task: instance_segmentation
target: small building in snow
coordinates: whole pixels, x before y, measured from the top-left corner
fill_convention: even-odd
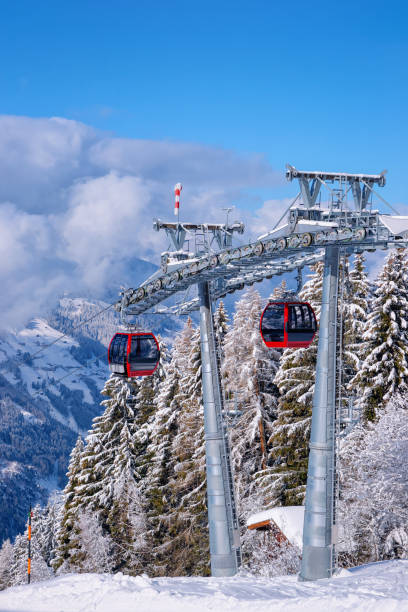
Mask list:
[[[251,515],[246,522],[248,530],[258,530],[263,531],[275,540],[279,544],[287,542],[302,551],[303,526],[304,518],[304,506],[288,506],[284,507],[276,507]]]

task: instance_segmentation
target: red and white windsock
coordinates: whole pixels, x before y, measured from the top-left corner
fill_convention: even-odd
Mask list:
[[[180,194],[182,187],[181,183],[177,183],[174,188],[175,198],[175,203],[174,214],[177,215],[179,214]]]

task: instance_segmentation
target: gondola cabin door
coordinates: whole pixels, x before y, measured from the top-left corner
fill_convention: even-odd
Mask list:
[[[154,335],[149,332],[140,333],[118,333],[113,337],[109,346],[108,355],[109,367],[112,372],[129,378],[134,377],[152,375],[158,366],[160,357],[160,351],[158,342]]]
[[[313,340],[317,329],[317,323],[315,314],[310,304],[303,302],[270,302],[263,311],[260,323],[260,329],[262,337],[266,345],[270,348],[305,348],[309,346]]]

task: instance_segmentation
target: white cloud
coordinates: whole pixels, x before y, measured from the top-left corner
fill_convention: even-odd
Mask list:
[[[277,223],[281,217],[293,202],[293,198],[287,198],[279,200],[275,199],[265,201],[262,207],[255,211],[250,221],[250,228],[252,232],[256,233],[256,235],[261,235],[271,230]]]
[[[228,150],[191,143],[105,138],[95,143],[90,149],[90,158],[94,166],[107,170],[113,169],[143,177],[148,180],[158,181],[172,185],[179,180],[192,188],[220,188],[229,190],[253,187],[268,187],[283,181],[283,174],[274,171],[263,155],[240,156]]]
[[[0,309],[2,313],[2,325],[17,325],[49,308],[63,291],[84,291],[101,293],[120,277],[128,260],[137,257],[157,262],[159,252],[166,248],[165,237],[152,231],[152,218],[173,219],[173,186],[178,180],[183,183],[181,213],[182,219],[215,221],[225,218],[221,208],[243,200],[247,189],[272,187],[283,180],[282,175],[274,171],[264,157],[259,155],[240,156],[231,151],[188,143],[160,142],[113,138],[78,122],[58,118],[33,119],[25,117],[0,116]],[[266,203],[263,209],[255,215],[247,210],[234,210],[234,218],[244,217],[252,233],[258,233],[273,216]]]
[[[97,138],[97,133],[83,124],[59,118],[43,119],[31,119],[26,117],[0,116],[0,201],[8,200],[16,204],[21,209],[42,214],[59,209],[65,205],[64,191],[76,178],[93,173],[88,161],[88,151]]]
[[[21,324],[27,318],[38,312],[48,308],[50,299],[63,291],[70,276],[71,268],[70,262],[59,260],[55,255],[57,239],[53,226],[47,215],[31,214],[17,209],[14,204],[6,203],[0,205],[0,278],[1,290],[0,294],[1,326]]]

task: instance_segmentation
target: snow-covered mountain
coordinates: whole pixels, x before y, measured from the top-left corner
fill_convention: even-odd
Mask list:
[[[0,362],[2,375],[11,386],[19,389],[33,405],[42,404],[52,418],[76,433],[85,433],[89,425],[89,419],[95,415],[95,404],[99,405],[99,391],[108,374],[104,346],[97,340],[92,341],[88,338],[81,339],[67,336],[54,343],[62,334],[43,319],[33,319],[27,327],[15,333],[11,332],[3,333],[0,343]],[[32,422],[32,417],[26,415],[25,418]]]
[[[15,534],[23,529],[30,503],[44,502],[51,491],[64,486],[69,455],[78,434],[85,435],[94,417],[101,412],[101,390],[109,374],[107,362],[107,345],[112,336],[120,327],[119,315],[112,309],[105,311],[87,323],[84,322],[108,306],[106,302],[75,298],[63,298],[47,319],[35,318],[23,329],[0,332],[0,541]],[[179,320],[159,317],[145,317],[145,324],[169,340],[180,326]],[[67,335],[60,339],[62,333]]]
[[[110,302],[94,300],[92,301],[81,298],[64,298],[59,301],[58,308],[53,311],[48,318],[50,324],[61,332],[69,334],[83,341],[85,337],[99,342],[107,347],[114,333],[120,329],[124,329],[120,316],[113,308],[105,311]],[[171,344],[175,333],[183,325],[183,321],[174,316],[148,315],[139,316],[139,324],[158,335]]]
[[[79,339],[68,336],[43,350],[60,336],[60,332],[43,319],[35,319],[22,330],[3,332],[0,338],[0,539],[14,535],[23,528],[30,502],[45,501],[50,491],[64,485],[68,457],[78,433],[84,434],[90,426],[93,418],[100,412],[100,390],[108,375],[104,346],[99,341],[88,338]]]

